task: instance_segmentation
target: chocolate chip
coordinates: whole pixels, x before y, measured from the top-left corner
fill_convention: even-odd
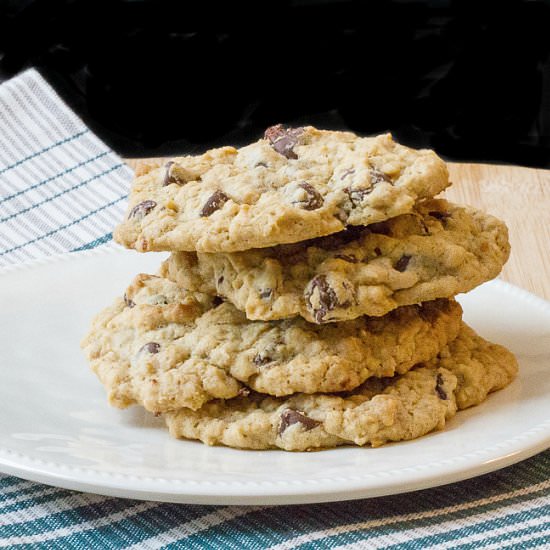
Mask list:
[[[346,194],[347,193],[352,204],[355,206],[359,205],[366,196],[372,192],[373,188],[361,189],[354,189],[350,187],[345,189]]]
[[[328,283],[324,275],[318,275],[312,279],[305,297],[310,309],[311,309],[316,322],[319,323],[323,322],[325,315],[339,305],[337,296],[335,292]],[[311,299],[315,293],[317,290],[318,304],[317,306],[311,303]]]
[[[140,348],[139,352],[146,351],[151,354],[155,354],[159,353],[161,347],[159,343],[153,342],[149,342]]]
[[[347,177],[350,175],[352,175],[355,173],[355,169],[351,168],[344,171],[341,176],[340,179],[342,181]]]
[[[392,183],[392,181],[387,174],[386,174],[379,170],[375,168],[370,168],[370,173],[371,185],[374,186],[378,184],[378,183],[385,182]]]
[[[306,241],[308,247],[316,247],[325,250],[335,250],[342,247],[351,242],[361,238],[365,234],[369,233],[369,229],[364,226],[348,226],[345,230],[322,237],[320,237]]]
[[[127,297],[126,293],[124,293],[124,297],[123,295],[124,301],[127,307],[132,308],[137,304]]]
[[[448,218],[452,216],[452,214],[448,212],[440,211],[432,211],[428,213],[430,214],[429,215],[439,220],[440,221],[445,222]]]
[[[400,272],[404,272],[406,269],[410,261],[411,257],[410,255],[404,255],[394,264],[394,269]]]
[[[320,422],[308,417],[303,413],[299,411],[291,409],[285,409],[281,414],[281,420],[278,432],[280,436],[289,426],[290,426],[298,423],[302,425],[306,431],[312,430],[313,429],[321,424]]]
[[[364,199],[368,195],[372,192],[377,184],[383,182],[392,183],[390,178],[386,174],[375,168],[370,168],[369,172],[370,180],[370,187],[366,188],[357,188],[349,187],[344,190],[348,195],[352,204],[355,206],[359,205]]]
[[[201,217],[205,217],[210,216],[214,212],[220,209],[229,199],[229,198],[226,194],[219,190],[217,190],[211,195],[202,208],[200,214]]]
[[[255,365],[260,366],[264,366],[274,361],[272,358],[267,355],[261,354],[263,353],[259,353],[254,356],[254,357],[252,361]]]
[[[347,255],[343,255],[339,254],[334,256],[335,259],[340,259],[347,262],[351,263],[355,263],[354,264],[359,262],[359,260],[353,256]]]
[[[164,186],[171,184],[183,185],[188,182],[174,171],[175,162],[174,161],[170,161],[165,164],[165,169]]]
[[[259,294],[261,299],[270,299],[273,293],[273,289],[269,288],[262,290]]]
[[[436,383],[435,390],[438,395],[439,398],[443,400],[447,400],[448,398],[447,394],[443,388],[444,381],[442,376],[441,373],[438,373],[436,379]]]
[[[212,301],[213,308],[214,307],[216,307],[222,304],[223,303],[223,299],[221,297],[217,296],[215,296]]]
[[[387,222],[383,221],[384,222],[378,222],[370,224],[368,227],[371,232],[371,233],[380,234],[384,235],[389,236],[391,232],[391,228],[389,224]]]
[[[133,218],[141,219],[152,211],[157,205],[156,201],[151,200],[147,200],[140,203],[133,207],[129,214],[128,219]]]
[[[284,128],[281,123],[265,129],[264,138],[268,140],[275,151],[289,159],[296,159],[298,158],[293,149],[303,132],[303,128]]]
[[[322,195],[312,186],[306,182],[298,183],[298,187],[304,190],[307,196],[306,199],[295,203],[302,208],[309,211],[318,209],[322,206],[324,201]]]
[[[174,164],[174,161],[170,161],[165,164],[165,174],[164,181],[163,185],[166,186],[172,183],[176,183],[173,179],[172,168]]]

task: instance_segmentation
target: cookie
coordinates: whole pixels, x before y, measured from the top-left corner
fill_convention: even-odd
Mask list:
[[[352,319],[361,315],[380,316],[400,306],[456,295],[497,276],[509,255],[508,233],[505,224],[494,217],[472,208],[464,208],[442,200],[432,199],[419,204],[414,212],[366,227],[357,226],[336,234],[300,243],[233,253],[201,253],[181,252],[172,254],[161,268],[161,274],[186,288],[224,296],[251,319],[272,320],[300,315],[311,323],[322,323]]]
[[[382,377],[405,372],[419,362],[433,359],[458,333],[461,321],[461,307],[453,300],[442,300],[401,308],[384,317],[359,319],[336,324],[312,325],[300,318],[272,322],[250,321],[233,306],[204,294],[185,291],[174,283],[159,277],[140,274],[122,297],[98,315],[82,345],[94,371],[106,388],[111,403],[119,408],[138,403],[154,413],[186,407],[196,410],[209,400],[220,398],[227,399],[248,392],[247,386],[259,392],[280,396],[299,392],[308,393],[352,390],[372,376]]]
[[[284,129],[280,125],[268,129],[263,139],[240,149],[225,147],[211,150],[199,156],[182,157],[159,168],[154,168],[136,178],[131,189],[126,219],[115,230],[114,239],[121,244],[142,252],[172,250],[211,252],[229,252],[296,242],[337,232],[350,225],[363,225],[384,220],[410,211],[419,199],[433,196],[449,185],[447,169],[444,162],[431,150],[412,150],[395,142],[389,134],[363,139],[350,132],[323,131],[310,127]]]
[[[442,428],[457,410],[480,403],[491,392],[502,388],[511,382],[517,371],[517,363],[514,355],[501,346],[487,342],[464,325],[457,339],[449,345],[442,358],[417,367],[403,375],[384,379],[370,379],[358,389],[346,395],[297,395],[287,398],[274,398],[255,394],[227,401],[214,401],[195,411],[183,409],[164,415],[170,432],[174,437],[196,439],[210,445],[225,445],[238,448],[257,449],[279,448],[290,451],[303,451],[349,444],[378,446],[388,442],[413,439]]]

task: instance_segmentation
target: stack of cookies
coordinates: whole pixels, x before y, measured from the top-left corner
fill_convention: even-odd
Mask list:
[[[83,345],[91,366],[107,390],[110,402],[119,408],[138,403],[150,412],[164,417],[172,436],[241,448],[303,451],[349,444],[378,446],[391,441],[412,439],[441,428],[456,411],[480,403],[491,392],[509,384],[517,372],[516,358],[505,348],[485,341],[462,321],[462,309],[453,297],[497,276],[509,255],[507,228],[501,221],[480,211],[432,198],[450,184],[445,163],[433,152],[402,147],[388,135],[364,138],[349,133],[277,126],[269,128],[261,140],[242,148],[224,147],[161,165],[148,165],[137,176],[131,191],[127,219],[115,229],[115,240],[139,251],[171,251],[156,275],[138,274],[124,294],[97,316]]]

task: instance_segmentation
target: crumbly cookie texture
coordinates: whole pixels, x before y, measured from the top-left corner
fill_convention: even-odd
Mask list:
[[[509,255],[508,233],[505,224],[496,218],[473,208],[464,208],[442,200],[432,199],[420,203],[414,212],[366,227],[355,227],[336,234],[300,243],[233,253],[204,253],[182,252],[172,254],[161,268],[161,274],[186,288],[224,296],[251,319],[272,320],[300,315],[311,323],[322,323],[352,319],[361,315],[381,316],[399,306],[457,295],[497,276]]]
[[[154,168],[136,178],[131,190],[126,218],[114,231],[115,240],[127,247],[142,251],[177,250],[211,252],[229,252],[296,242],[337,232],[350,225],[363,225],[384,220],[410,211],[419,199],[434,196],[449,185],[447,167],[433,151],[411,149],[394,142],[390,134],[363,139],[350,132],[323,131],[310,127],[286,129],[279,125],[267,130],[263,139],[240,149],[225,147],[211,150],[201,155],[178,158],[160,168]]]
[[[82,345],[94,371],[106,388],[112,404],[121,408],[137,402],[155,413],[186,407],[196,410],[209,400],[247,394],[249,390],[243,384],[259,392],[280,396],[299,392],[308,393],[353,390],[371,376],[384,377],[406,372],[417,363],[434,358],[459,332],[462,312],[459,304],[451,300],[442,300],[401,308],[381,318],[361,318],[337,324],[312,325],[300,318],[269,322],[253,322],[229,303],[222,303],[204,294],[184,291],[174,283],[162,278],[143,274],[137,277],[124,296],[98,315]]]
[[[503,388],[516,376],[517,364],[515,357],[503,347],[485,341],[464,324],[457,339],[449,345],[440,358],[394,378],[370,379],[357,390],[345,395],[298,395],[287,398],[273,398],[256,394],[227,401],[215,401],[207,404],[198,411],[182,410],[166,414],[165,419],[172,435],[179,438],[197,439],[209,445],[225,445],[238,448],[257,449],[279,448],[290,451],[303,451],[349,444],[378,446],[388,442],[413,439],[443,427],[446,421],[460,409],[481,403],[490,392]]]

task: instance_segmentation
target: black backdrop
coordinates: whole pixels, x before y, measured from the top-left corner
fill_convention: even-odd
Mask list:
[[[191,152],[226,143],[239,145],[259,136],[263,128],[277,122],[312,123],[321,127],[350,129],[365,135],[389,130],[404,144],[433,147],[447,159],[513,163],[550,168],[550,3],[546,1],[471,2],[467,1],[327,1],[187,2],[100,0],[0,0],[0,79],[6,79],[28,66],[37,66],[76,111],[114,149],[124,156],[154,156]]]

